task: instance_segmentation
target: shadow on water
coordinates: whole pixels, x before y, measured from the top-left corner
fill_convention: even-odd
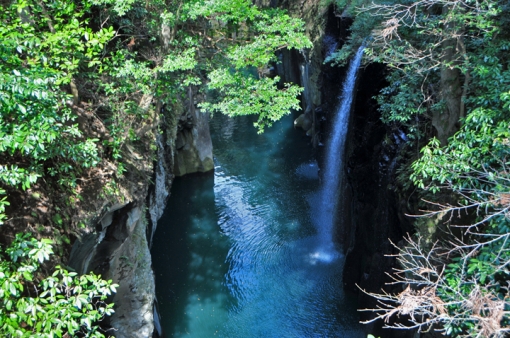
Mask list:
[[[228,239],[221,235],[217,223],[213,186],[214,186],[214,173],[203,174],[189,175],[175,180],[172,187],[172,193],[169,199],[168,206],[159,223],[152,250],[154,271],[156,276],[157,294],[162,320],[163,329],[166,337],[176,337],[187,334],[198,314],[208,310],[212,319],[215,315],[214,308],[223,309],[227,307],[227,302],[225,288],[222,283],[223,277],[227,270],[227,266],[224,262],[228,249]],[[223,320],[220,313],[218,317],[219,323]]]

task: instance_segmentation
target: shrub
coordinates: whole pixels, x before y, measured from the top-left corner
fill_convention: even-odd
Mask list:
[[[57,265],[51,276],[42,279],[41,264],[48,260],[52,252],[51,240],[43,239],[38,241],[29,234],[18,234],[12,244],[5,250],[0,250],[0,335],[7,337],[67,337],[72,336],[101,337],[105,336],[98,324],[104,317],[113,314],[113,304],[106,304],[107,297],[116,291],[117,285],[109,281],[102,280],[99,276],[92,273],[80,276]]]

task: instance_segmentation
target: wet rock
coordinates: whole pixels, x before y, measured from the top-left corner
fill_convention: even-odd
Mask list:
[[[177,135],[177,137],[175,143],[175,149],[179,150],[183,148],[186,144],[186,139],[183,132],[179,132]]]
[[[164,211],[172,182],[174,177],[172,171],[169,169],[173,163],[168,163],[167,153],[174,154],[173,149],[176,148],[169,145],[165,145],[162,134],[156,137],[156,143],[158,148],[157,152],[158,156],[158,162],[155,167],[154,179],[154,183],[150,190],[148,207],[150,216],[149,247],[151,247],[153,238],[157,227],[157,223]],[[174,157],[170,156],[172,162]],[[170,131],[168,128],[167,133]]]
[[[399,130],[393,130],[381,122],[375,103],[371,99],[379,89],[373,79],[380,78],[380,86],[383,82],[382,67],[373,64],[360,74],[360,81],[355,109],[353,113],[347,152],[348,164],[347,176],[349,195],[346,208],[350,211],[349,220],[348,239],[344,246],[346,252],[343,279],[346,290],[358,293],[358,308],[377,308],[377,300],[358,290],[360,288],[369,292],[380,292],[382,288],[389,292],[395,292],[394,286],[385,285],[392,280],[386,275],[396,266],[395,258],[388,256],[397,253],[391,242],[398,243],[407,232],[412,232],[411,223],[398,216],[403,213],[399,208],[398,194],[390,188],[395,180],[400,144],[396,142],[387,142],[399,136]],[[383,322],[375,322],[367,326],[367,332],[384,338],[413,337],[414,332],[403,330],[392,330],[382,329]],[[361,320],[371,320],[375,315],[370,312],[362,312]]]
[[[146,222],[142,216],[142,210],[134,207],[129,214],[126,224],[127,230],[131,232],[130,240],[123,243],[111,258],[110,263],[111,279],[122,281],[114,297],[115,313],[110,320],[111,326],[118,329],[115,333],[115,337],[119,338],[128,337],[151,337],[154,329],[153,318],[153,310],[155,294],[155,287],[154,278],[151,266],[151,258],[145,234]]]
[[[180,127],[177,136],[175,145],[176,149],[174,160],[174,175],[181,176],[191,173],[200,172],[206,172],[214,169],[212,149],[212,142],[209,129],[209,115],[198,110],[193,103],[194,99],[192,90],[190,88],[188,110],[184,115],[191,117],[181,118],[179,122]]]
[[[309,113],[308,115],[306,112],[306,114],[302,114],[298,116],[299,117],[294,120],[294,128],[301,128],[306,131],[310,130],[311,129],[313,125],[313,120]]]

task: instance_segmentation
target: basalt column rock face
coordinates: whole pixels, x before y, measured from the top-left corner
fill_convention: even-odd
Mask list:
[[[133,148],[131,172],[125,172],[129,184],[120,186],[121,191],[100,209],[95,212],[95,216],[90,219],[80,238],[74,243],[68,265],[81,274],[92,271],[106,279],[111,279],[120,286],[112,298],[115,312],[104,324],[112,328],[107,334],[117,337],[125,337],[144,338],[152,336],[154,329],[155,282],[151,266],[152,259],[149,251],[150,241],[156,228],[156,224],[164,209],[174,175],[172,171],[174,164],[176,135],[180,110],[168,110],[161,104],[156,104],[150,109],[154,109],[154,116],[164,116],[160,121],[157,117],[153,122],[154,129],[162,129],[163,133],[156,133],[153,145],[146,144],[143,151]],[[144,161],[135,161],[143,157]]]
[[[336,14],[334,6],[329,6],[327,11],[323,14],[325,22],[323,30],[324,31],[320,41],[320,54],[322,57],[319,70],[321,75],[320,92],[322,97],[320,106],[317,106],[314,110],[315,129],[318,136],[316,144],[322,145],[330,133],[331,135],[332,122],[339,104],[339,97],[344,80],[346,75],[347,67],[339,67],[328,61],[333,53],[341,48],[348,38],[349,28],[352,23],[352,19],[340,17]],[[319,163],[323,163],[324,147],[318,147],[318,159]]]
[[[324,6],[320,1],[306,0],[302,1],[286,0],[279,1],[271,1],[272,5],[288,10],[291,15],[302,19],[305,23],[305,29],[308,36],[313,43],[313,47],[309,50],[300,51],[292,50],[283,50],[278,53],[279,62],[275,65],[276,71],[281,79],[281,84],[291,82],[296,83],[303,87],[304,89],[301,95],[301,111],[294,113],[295,122],[294,127],[299,129],[311,138],[312,145],[317,146],[319,141],[318,124],[315,113],[315,109],[321,105],[323,96],[321,92],[322,82],[322,76],[321,69],[324,56],[322,49],[322,40],[324,33],[324,26],[326,21],[328,6]]]
[[[212,170],[214,166],[212,150],[212,143],[209,128],[209,115],[201,111],[196,107],[193,90],[189,90],[188,100],[185,104],[187,108],[180,117],[178,126],[178,130],[175,145],[176,150],[175,155],[174,172],[176,176],[182,176],[189,173],[202,172],[206,172]]]
[[[384,284],[391,281],[385,272],[391,272],[396,263],[394,257],[386,256],[397,253],[391,242],[398,243],[406,232],[413,232],[410,223],[402,216],[397,195],[393,190],[398,162],[398,154],[405,141],[405,134],[397,129],[392,129],[382,123],[373,97],[384,83],[383,67],[379,65],[371,65],[360,74],[356,105],[352,115],[351,126],[346,152],[347,167],[346,172],[347,180],[345,206],[347,217],[345,223],[347,228],[343,240],[346,257],[343,278],[345,289],[358,294],[358,308],[376,308],[377,304],[375,299],[359,291],[358,287],[369,292],[380,292],[383,287],[388,291],[399,291]],[[367,325],[367,332],[383,337],[412,337],[413,333],[405,330],[393,331],[381,330],[383,322]],[[373,318],[373,313],[361,312],[361,320]]]
[[[151,267],[151,259],[146,235],[147,221],[145,216],[146,212],[144,201],[140,202],[129,202],[112,206],[104,214],[97,225],[97,231],[84,236],[74,244],[70,260],[68,264],[80,273],[87,273],[91,271],[101,275],[104,279],[111,279],[120,285],[113,297],[115,313],[109,320],[109,325],[114,329],[108,333],[118,337],[151,337],[153,330],[153,308],[155,288],[153,273]]]

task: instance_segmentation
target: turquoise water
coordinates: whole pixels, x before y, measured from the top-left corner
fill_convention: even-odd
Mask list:
[[[316,164],[309,141],[301,132],[293,129],[290,115],[261,135],[257,135],[249,118],[230,119],[216,114],[211,122],[215,159],[215,173],[188,176],[175,180],[167,208],[158,225],[152,250],[162,324],[166,337],[286,338],[325,337],[365,337],[357,321],[355,302],[342,291],[341,277],[343,261],[342,255],[337,253],[325,257],[320,249],[321,241],[319,218],[316,210],[320,210],[319,181]]]

